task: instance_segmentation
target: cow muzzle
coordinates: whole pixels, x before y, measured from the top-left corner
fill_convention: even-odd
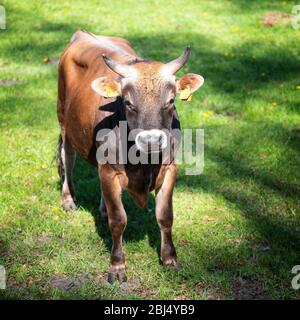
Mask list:
[[[153,130],[145,130],[138,133],[135,139],[135,142],[138,149],[139,150],[145,153],[157,153],[163,151],[167,146],[167,135],[161,130],[155,129],[151,129]]]

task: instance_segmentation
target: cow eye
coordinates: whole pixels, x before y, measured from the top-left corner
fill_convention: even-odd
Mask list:
[[[169,103],[171,106],[174,102],[174,99],[172,99],[174,98],[170,99]]]

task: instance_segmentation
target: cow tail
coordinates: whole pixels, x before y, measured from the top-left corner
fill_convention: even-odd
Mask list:
[[[61,155],[62,143],[63,145],[62,135],[60,134],[58,139],[57,154],[57,163],[58,173],[60,178],[60,182],[62,186],[62,184],[64,175],[64,168],[62,159]]]

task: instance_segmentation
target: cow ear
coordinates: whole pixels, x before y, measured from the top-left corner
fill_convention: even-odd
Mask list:
[[[191,101],[192,95],[192,93],[199,89],[203,84],[204,82],[204,78],[198,74],[188,73],[183,76],[176,81],[176,86],[178,95],[179,94],[179,99],[186,101]]]
[[[92,89],[100,95],[106,98],[116,97],[121,95],[121,87],[120,83],[113,79],[111,79],[107,77],[101,77],[96,79],[91,83],[91,85]]]

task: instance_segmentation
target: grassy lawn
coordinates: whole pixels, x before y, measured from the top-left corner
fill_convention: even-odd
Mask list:
[[[9,0],[0,2],[6,8],[7,30],[0,30],[0,263],[5,267],[8,274],[7,290],[0,290],[0,298],[9,299],[75,299],[245,299],[296,299],[298,293],[291,288],[292,267],[300,263],[300,86],[300,59],[299,50],[300,30],[294,30],[289,22],[266,27],[261,21],[262,16],[269,11],[291,12],[294,1],[228,1],[142,1],[32,1]],[[55,158],[59,130],[56,115],[57,70],[56,61],[72,35],[80,27],[97,34],[122,36],[128,39],[139,54],[145,58],[166,62],[178,56],[187,44],[191,44],[192,50],[189,61],[179,75],[187,71],[203,74],[206,83],[194,96],[191,104],[176,102],[183,128],[203,128],[205,132],[205,165],[203,175],[186,177],[181,166],[174,196],[174,241],[183,270],[176,274],[163,270],[158,258],[160,236],[154,213],[154,198],[150,202],[151,213],[137,208],[126,192],[123,197],[129,221],[124,236],[128,283],[109,285],[106,281],[109,263],[111,241],[107,225],[102,223],[97,213],[100,196],[97,172],[78,158],[75,170],[75,189],[80,208],[76,213],[66,213],[60,209],[60,190]]]

